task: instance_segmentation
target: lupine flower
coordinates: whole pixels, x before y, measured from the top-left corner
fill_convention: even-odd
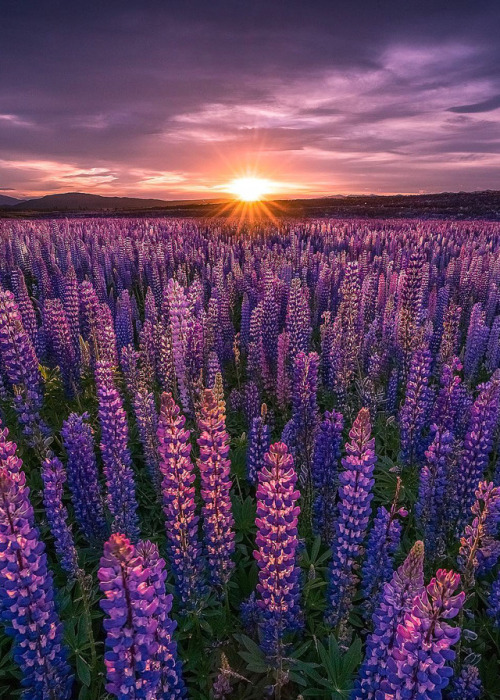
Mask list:
[[[169,700],[183,696],[176,666],[176,659],[172,657],[172,651],[176,649],[171,640],[172,624],[168,617],[170,602],[164,591],[164,561],[150,556],[147,563],[140,548],[136,548],[128,539],[119,533],[114,533],[105,544],[98,574],[101,589],[105,595],[100,605],[107,615],[104,624],[106,643],[105,663],[107,676],[106,690],[121,700],[136,698],[153,698],[161,696]]]
[[[352,700],[375,700],[381,684],[386,675],[387,669],[387,661],[395,642],[399,624],[403,621],[405,613],[411,610],[413,600],[423,590],[424,584],[423,571],[424,547],[422,541],[417,541],[403,563],[394,573],[390,582],[386,582],[383,586],[382,594],[373,616],[374,631],[368,636],[365,655],[352,696]]]
[[[494,433],[497,425],[499,411],[500,393],[500,381],[494,380],[479,387],[480,392],[472,408],[468,430],[465,438],[462,459],[455,486],[455,508],[452,515],[456,517],[459,529],[463,528],[468,518],[468,514],[474,501],[474,492],[477,485],[483,478],[493,444]]]
[[[405,361],[405,371],[407,371],[410,359],[418,344],[421,318],[422,290],[422,270],[424,263],[424,258],[420,251],[414,251],[411,255],[406,269],[403,276],[402,289],[396,328],[398,342],[402,350]]]
[[[447,693],[447,700],[479,700],[483,695],[483,687],[479,675],[479,671],[477,667],[472,665],[467,665],[462,670],[459,676],[452,679],[450,689]]]
[[[67,468],[67,477],[76,520],[86,539],[91,543],[102,543],[107,536],[108,530],[104,513],[103,503],[94,448],[92,429],[87,421],[89,417],[87,413],[80,415],[72,413],[64,423],[61,431],[64,447],[68,455]]]
[[[484,573],[494,567],[500,555],[500,542],[496,540],[500,519],[500,488],[494,486],[493,482],[480,482],[475,493],[476,499],[472,507],[472,514],[475,516],[471,524],[466,526],[464,535],[461,539],[461,544],[459,554],[459,562],[461,569],[464,573],[464,587],[471,587],[474,582],[474,576],[477,571]]]
[[[493,623],[496,627],[500,628],[500,571],[492,585],[488,601],[488,605],[487,610],[489,616],[493,619]]]
[[[407,698],[419,698],[431,700],[440,696],[441,692],[448,684],[454,670],[449,664],[455,659],[455,653],[451,648],[460,640],[461,628],[450,625],[445,621],[457,616],[465,601],[465,593],[454,594],[460,582],[460,576],[452,571],[440,569],[422,593],[415,598],[411,611],[405,614],[403,622],[398,626],[395,643],[387,663],[387,675],[381,686],[387,700]]]
[[[202,510],[204,538],[208,561],[210,579],[215,586],[225,586],[235,565],[231,558],[235,547],[232,510],[230,496],[230,462],[227,457],[229,450],[229,437],[226,431],[223,404],[217,402],[213,390],[205,389],[199,419],[200,436],[197,441],[201,453],[197,462],[201,477],[201,494],[204,505]]]
[[[425,453],[426,461],[420,473],[419,495],[416,507],[416,513],[425,535],[425,540],[428,544],[429,553],[433,556],[440,551],[443,544],[444,532],[443,514],[446,500],[449,475],[449,460],[453,445],[453,434],[447,430],[442,431],[434,424],[431,428],[432,442]]]
[[[172,595],[167,595],[165,591],[165,583],[167,576],[164,559],[160,558],[157,545],[147,541],[142,541],[137,544],[136,552],[142,559],[142,564],[148,573],[145,583],[153,588],[157,606],[155,613],[157,624],[155,632],[155,640],[158,646],[154,659],[155,666],[159,669],[160,674],[159,685],[157,691],[159,697],[169,700],[185,697],[186,693],[182,675],[182,667],[177,655],[177,645],[173,637],[177,623],[171,620],[170,615],[172,604]]]
[[[429,381],[431,365],[431,357],[428,350],[419,350],[414,353],[410,368],[404,404],[401,409],[399,418],[401,433],[401,459],[406,464],[412,465],[421,457],[424,447],[422,432],[426,424],[431,406],[432,393],[428,385]]]
[[[263,464],[264,456],[269,449],[271,443],[269,426],[266,422],[267,408],[266,404],[262,404],[261,416],[255,417],[252,421],[251,427],[248,436],[247,463],[247,479],[252,484],[256,484],[258,477],[258,473]]]
[[[328,543],[332,541],[335,510],[335,498],[337,491],[338,466],[341,453],[342,432],[344,423],[342,414],[334,411],[330,412],[326,411],[316,433],[312,466],[312,477],[315,495],[313,505],[313,530],[316,534],[320,534],[324,542]]]
[[[132,539],[137,539],[139,534],[137,510],[138,506],[135,493],[135,485],[130,453],[128,447],[128,434],[127,417],[123,407],[121,398],[114,385],[112,372],[108,364],[104,362],[99,362],[96,369],[97,391],[99,403],[99,418],[101,429],[101,451],[107,487],[107,505],[113,519],[112,526],[113,532],[123,532]]]
[[[292,357],[296,356],[300,353],[307,353],[309,350],[309,345],[311,333],[310,316],[310,312],[308,300],[301,285],[300,278],[294,278],[291,283],[287,311],[286,324],[286,328],[289,338],[289,351]]]
[[[259,569],[259,582],[257,586],[259,597],[257,603],[262,612],[261,631],[261,645],[264,652],[270,657],[279,656],[284,636],[300,626],[300,605],[299,568],[297,564],[297,550],[298,544],[297,525],[300,509],[297,503],[300,494],[296,487],[297,477],[293,465],[293,460],[285,444],[280,442],[272,444],[264,459],[264,464],[258,475],[256,524],[257,528],[256,543],[257,549],[254,553]]]
[[[401,481],[398,479],[395,497],[391,509],[387,510],[384,506],[379,507],[367,542],[366,555],[362,568],[361,587],[365,600],[363,606],[363,617],[370,619],[373,611],[376,608],[381,588],[384,582],[390,579],[393,569],[393,560],[400,543],[402,526],[399,518],[406,517],[408,511],[397,506]]]
[[[132,401],[139,434],[140,441],[143,449],[145,463],[148,469],[153,484],[158,493],[161,485],[161,476],[159,470],[159,460],[156,430],[157,432],[158,416],[154,394],[145,387],[141,385],[134,395]]]
[[[10,472],[3,460],[0,469],[0,616],[7,635],[13,639],[13,659],[20,668],[22,676],[21,682],[26,699],[57,698],[69,700],[72,691],[73,679],[67,661],[67,651],[63,643],[63,629],[55,608],[52,576],[48,569],[44,545],[35,526],[34,512],[29,500],[29,490],[26,486],[24,471]]]
[[[59,299],[55,299],[46,301],[44,312],[45,323],[47,328],[46,333],[50,338],[50,343],[56,364],[59,366],[66,394],[71,398],[74,394],[79,385],[79,370],[77,366],[77,357],[75,354],[73,340],[71,334],[70,329],[62,303]]]
[[[160,456],[159,468],[162,475],[162,483],[161,487],[166,529],[168,557],[182,604],[189,607],[197,603],[203,590],[201,559],[201,545],[198,539],[198,518],[196,511],[193,465],[190,456],[191,446],[189,442],[190,432],[184,428],[185,420],[170,394],[163,393],[158,427],[158,449]]]
[[[168,284],[167,289],[170,301],[170,317],[172,340],[172,351],[178,389],[184,412],[189,414],[191,409],[187,373],[185,361],[185,357],[187,348],[187,338],[189,315],[189,310],[187,306],[187,301],[183,290],[175,280],[171,279]]]
[[[370,514],[370,505],[373,497],[372,488],[374,483],[373,474],[376,457],[374,450],[375,441],[371,436],[371,427],[368,409],[362,408],[354,422],[349,434],[350,442],[346,444],[347,455],[342,461],[344,470],[339,476],[339,492],[340,500],[334,528],[335,532],[332,544],[333,557],[329,572],[326,619],[332,627],[337,627],[348,615],[355,578],[353,566],[360,553],[360,548],[365,536]]]
[[[41,476],[44,484],[43,497],[44,506],[51,533],[55,542],[55,547],[61,567],[73,579],[77,579],[82,573],[78,563],[78,556],[75,546],[71,527],[68,523],[68,512],[62,501],[64,484],[66,480],[66,476],[63,465],[56,456],[49,454],[42,464]]]
[[[9,432],[8,428],[1,428],[2,423],[0,419],[0,462],[1,466],[7,469],[9,474],[18,474],[22,467],[22,460],[17,455],[17,445],[8,439]]]
[[[42,421],[39,414],[43,401],[42,379],[38,366],[38,361],[34,348],[23,327],[21,316],[11,292],[4,290],[0,286],[0,347],[3,367],[10,384],[15,388],[14,406],[24,433],[32,446],[48,431]]]

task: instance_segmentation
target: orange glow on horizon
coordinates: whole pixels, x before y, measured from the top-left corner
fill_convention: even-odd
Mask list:
[[[245,202],[256,202],[261,200],[266,195],[272,193],[272,182],[263,178],[251,176],[232,179],[232,181],[228,183],[227,190],[229,193],[236,195],[239,200]]]

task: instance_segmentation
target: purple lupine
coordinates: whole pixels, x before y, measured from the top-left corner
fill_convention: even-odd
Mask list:
[[[64,279],[63,288],[61,297],[69,328],[73,346],[73,352],[78,363],[80,359],[80,346],[79,342],[80,334],[80,305],[77,276],[74,269],[71,265]]]
[[[42,379],[35,351],[22,323],[21,316],[11,292],[4,290],[0,287],[0,347],[2,358],[2,365],[9,382],[15,391],[14,406],[20,423],[29,442],[33,445],[38,443],[47,430],[40,417],[40,412],[43,402],[43,396]]]
[[[423,568],[424,554],[424,547],[422,541],[417,541],[403,563],[394,573],[391,580],[383,585],[382,594],[372,618],[374,630],[367,638],[365,656],[359,671],[352,696],[352,700],[375,700],[381,684],[386,675],[387,669],[387,661],[395,642],[399,624],[403,621],[405,615],[411,608],[416,595],[420,594],[424,586]]]
[[[371,426],[368,408],[362,408],[355,420],[349,434],[350,442],[346,444],[347,456],[341,460],[344,470],[339,476],[339,493],[340,499],[334,527],[335,532],[332,543],[333,558],[329,569],[326,620],[331,627],[336,627],[345,621],[348,615],[356,578],[353,569],[365,536],[370,514],[370,505],[373,497],[372,490],[374,482],[373,475],[376,458],[374,449],[375,441],[371,436]]]
[[[464,353],[464,375],[469,382],[473,380],[478,371],[484,355],[487,346],[490,329],[485,322],[485,314],[480,303],[476,303],[473,307],[471,312]]]
[[[226,586],[234,566],[232,558],[235,547],[234,523],[230,495],[231,480],[230,475],[230,462],[227,457],[229,450],[229,436],[226,431],[225,422],[224,404],[217,401],[213,390],[205,389],[199,417],[200,436],[197,441],[200,453],[197,463],[200,470],[204,540],[207,555],[210,580],[215,586]]]
[[[182,668],[177,651],[177,645],[172,635],[177,625],[170,617],[173,595],[166,595],[165,586],[167,575],[165,568],[165,561],[159,556],[158,547],[149,541],[140,541],[136,548],[136,552],[142,559],[142,564],[148,573],[145,583],[153,588],[154,593],[157,604],[157,608],[154,614],[157,621],[155,633],[155,640],[158,646],[153,661],[154,665],[160,670],[160,676],[159,683],[156,691],[157,695],[165,700],[173,700],[186,697],[186,692],[182,676]]]
[[[0,419],[0,465],[8,470],[8,473],[13,474],[17,474],[21,470],[23,465],[22,461],[17,454],[17,445],[8,439],[9,433],[8,428],[1,428],[2,422]]]
[[[24,471],[10,472],[2,460],[0,472],[0,619],[4,625],[6,634],[13,639],[13,659],[20,668],[22,676],[21,683],[26,698],[57,698],[69,700],[72,692],[73,679],[67,660],[67,651],[63,643],[63,629],[55,608],[53,579],[48,568],[44,545],[35,526],[34,512],[29,499],[29,489],[26,485]]]
[[[63,424],[61,431],[64,447],[68,456],[67,465],[67,478],[72,500],[76,521],[83,534],[90,544],[101,544],[108,535],[108,529],[105,517],[97,464],[95,455],[92,429],[88,421],[89,416],[86,412],[80,415],[73,412]]]
[[[458,347],[458,342],[460,326],[460,321],[462,309],[454,303],[450,303],[445,313],[443,323],[443,333],[438,356],[438,360],[440,365],[446,364],[456,355]]]
[[[492,619],[495,627],[500,628],[500,571],[499,571],[494,582],[493,582],[489,596],[488,601],[487,613]]]
[[[266,422],[267,408],[266,404],[262,404],[261,415],[253,419],[248,436],[247,460],[247,479],[249,483],[254,485],[257,483],[258,475],[264,459],[264,455],[268,452],[271,442],[269,426]]]
[[[114,385],[112,370],[106,362],[98,362],[96,369],[97,395],[99,403],[99,419],[101,430],[101,441],[100,445],[107,488],[107,505],[112,517],[112,528],[114,532],[122,532],[133,540],[137,539],[139,535],[139,529],[137,511],[138,506],[135,493],[135,484],[130,453],[128,446],[128,432],[127,417],[118,391]]]
[[[55,549],[61,566],[71,579],[75,580],[83,575],[83,571],[79,568],[78,557],[71,527],[68,523],[68,512],[63,503],[63,492],[66,475],[61,461],[54,455],[49,453],[42,463],[41,474],[44,486],[43,493],[43,502],[51,533],[55,543]]]
[[[428,544],[428,551],[432,558],[442,550],[444,544],[445,528],[442,517],[445,507],[449,475],[449,466],[450,458],[453,447],[453,434],[448,430],[440,430],[437,425],[431,425],[432,442],[425,453],[425,462],[420,472],[419,493],[416,505],[416,514],[420,525],[425,535],[424,539]]]
[[[134,698],[152,698],[160,696],[170,699],[183,696],[168,684],[169,669],[164,667],[169,647],[164,645],[163,634],[169,634],[169,626],[165,624],[165,617],[168,613],[166,602],[158,593],[157,587],[163,583],[161,574],[164,564],[155,571],[148,567],[140,551],[122,534],[115,532],[105,544],[98,572],[100,587],[105,596],[100,605],[107,615],[103,625],[106,633],[106,650],[104,658],[107,678],[106,689],[120,700],[130,700]],[[168,689],[162,689],[165,682]]]
[[[62,303],[59,299],[52,299],[46,301],[44,309],[44,324],[46,327],[46,337],[50,338],[50,346],[54,356],[55,364],[59,366],[64,388],[67,396],[72,397],[76,392],[79,382],[79,369],[77,365],[77,358],[75,354],[73,341],[70,329]]]
[[[463,605],[465,598],[465,592],[454,594],[460,582],[460,575],[440,568],[422,593],[416,596],[411,610],[405,614],[403,622],[398,626],[395,643],[387,663],[387,675],[381,686],[387,700],[397,700],[405,698],[419,698],[423,700],[441,697],[441,692],[448,684],[454,670],[449,663],[455,659],[455,653],[452,648],[460,639],[461,629],[457,626],[453,627],[446,621],[457,616]]]
[[[450,688],[447,692],[447,700],[479,700],[483,695],[483,688],[477,667],[469,664],[463,668],[459,676],[455,676],[451,681]]]
[[[418,344],[421,319],[422,291],[422,271],[424,260],[422,253],[417,250],[412,252],[402,278],[402,286],[396,328],[397,341],[403,353],[405,375],[408,370],[411,356]]]
[[[458,562],[463,573],[464,587],[468,589],[474,585],[474,577],[476,573],[486,573],[495,566],[500,556],[500,542],[496,539],[500,522],[500,487],[495,487],[493,482],[480,482],[475,492],[475,501],[471,509],[474,517],[471,524],[466,525],[461,541]]]
[[[285,444],[280,442],[272,444],[264,459],[264,463],[258,475],[256,524],[257,528],[256,542],[257,550],[253,552],[259,568],[257,591],[259,596],[257,604],[261,611],[260,636],[262,650],[271,658],[281,656],[281,648],[285,635],[298,629],[301,623],[300,592],[299,578],[300,572],[297,561],[298,536],[297,525],[300,509],[297,502],[301,493],[296,489],[297,477],[293,464],[293,460]]]
[[[148,469],[152,483],[159,493],[161,483],[161,476],[159,470],[159,461],[157,439],[156,430],[157,432],[158,416],[154,394],[145,387],[141,385],[133,396],[132,402],[140,439],[143,450],[145,463]]]
[[[320,534],[325,543],[331,543],[334,532],[335,499],[337,491],[337,486],[338,469],[341,452],[342,433],[344,422],[342,414],[334,411],[330,412],[326,411],[316,433],[312,465],[312,478],[314,490],[313,513],[313,530],[316,534]]]
[[[286,328],[289,338],[289,351],[291,356],[294,357],[300,353],[308,353],[311,333],[309,302],[302,286],[299,278],[294,278],[290,286],[290,293],[288,301],[286,324]]]
[[[366,619],[370,619],[375,608],[376,608],[383,584],[390,579],[393,571],[393,564],[394,556],[400,544],[402,526],[400,518],[406,517],[407,511],[397,505],[401,482],[398,478],[395,496],[390,511],[383,506],[379,507],[367,542],[365,559],[362,566],[361,583],[361,588],[364,598],[363,615]]]
[[[312,500],[312,464],[316,431],[319,421],[319,414],[317,400],[319,360],[317,353],[300,353],[295,357],[294,368],[292,402],[292,417],[290,423],[290,442],[288,446],[294,457],[295,465],[302,488],[302,512],[307,520],[311,520]]]
[[[434,405],[432,422],[436,424],[443,430],[455,432],[457,420],[461,410],[461,394],[462,390],[461,379],[457,373],[462,369],[462,365],[460,361],[457,357],[453,357],[444,366],[441,373],[440,382],[440,388]]]
[[[289,337],[286,331],[283,331],[278,338],[277,378],[276,381],[276,396],[278,404],[281,410],[285,410],[289,402],[291,393],[291,386],[288,363],[289,361]]]
[[[474,492],[478,483],[483,479],[493,445],[494,434],[497,426],[500,403],[500,382],[497,378],[478,387],[480,393],[472,408],[467,433],[465,437],[460,470],[456,478],[453,515],[459,530],[463,529],[468,519],[468,515],[474,500]]]
[[[183,409],[186,414],[191,414],[191,409],[188,382],[185,360],[187,345],[187,338],[189,310],[184,292],[181,286],[175,280],[170,279],[168,283],[167,290],[170,302],[170,317],[172,341],[172,352],[178,389]]]
[[[158,426],[158,449],[160,456],[159,468],[162,475],[162,497],[167,539],[167,548],[170,565],[175,579],[177,591],[184,607],[193,607],[197,605],[203,591],[201,556],[201,545],[198,538],[198,525],[199,519],[196,514],[195,489],[194,483],[195,479],[191,457],[190,432],[185,429],[185,420],[170,394],[164,393],[162,397],[161,408]]]
[[[429,412],[431,408],[432,393],[429,384],[431,365],[431,356],[429,350],[419,350],[414,353],[410,368],[406,389],[405,400],[400,412],[399,419],[401,434],[401,459],[403,463],[411,466],[422,457],[425,446],[422,433],[428,419]]]

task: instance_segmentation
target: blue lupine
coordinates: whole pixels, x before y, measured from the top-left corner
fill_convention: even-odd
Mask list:
[[[101,543],[107,536],[108,530],[105,518],[97,464],[94,449],[92,429],[88,421],[88,413],[80,415],[72,413],[64,423],[61,431],[64,447],[68,456],[67,465],[67,478],[72,500],[76,521],[83,534],[89,543],[96,544]]]
[[[425,453],[425,462],[420,472],[419,494],[416,506],[416,512],[419,523],[425,535],[424,539],[428,544],[428,551],[431,557],[440,552],[444,545],[445,527],[442,516],[447,498],[447,490],[449,483],[449,463],[453,445],[453,434],[448,430],[441,430],[434,424],[431,428],[432,441]]]
[[[398,627],[403,620],[405,615],[411,608],[414,598],[423,590],[424,584],[423,570],[424,548],[422,541],[417,541],[403,563],[394,573],[390,582],[384,584],[378,605],[373,615],[373,632],[367,637],[365,656],[361,666],[359,672],[352,695],[352,700],[375,700],[378,696],[380,686],[387,673],[387,661],[395,643]]]
[[[364,597],[363,612],[364,617],[370,619],[373,612],[377,605],[382,585],[391,578],[394,556],[400,544],[402,525],[400,519],[408,514],[405,509],[397,506],[400,484],[399,479],[395,497],[390,511],[382,506],[378,508],[376,516],[367,542],[365,559],[362,566],[361,583],[361,589]]]
[[[492,585],[488,600],[488,604],[487,611],[488,615],[492,618],[494,625],[498,628],[500,628],[500,571]]]
[[[71,697],[73,680],[67,660],[67,651],[63,643],[63,629],[55,608],[53,579],[48,568],[44,545],[35,526],[34,512],[29,500],[29,489],[26,485],[24,472],[12,473],[2,460],[0,472],[0,618],[6,633],[13,641],[13,659],[21,671],[21,684],[24,689],[23,697],[27,700],[39,700],[47,698],[57,698],[67,700]]]
[[[266,421],[267,406],[263,404],[260,416],[253,418],[248,436],[247,463],[247,478],[250,483],[255,485],[257,483],[258,473],[263,464],[264,456],[269,449],[271,442],[269,426]]]
[[[300,494],[296,488],[297,476],[294,469],[293,460],[284,443],[274,443],[264,458],[264,464],[258,475],[256,524],[257,528],[256,543],[257,549],[254,553],[259,569],[259,581],[257,585],[258,598],[257,603],[261,611],[260,636],[262,650],[271,658],[280,657],[284,638],[286,634],[295,630],[300,626],[301,620],[299,576],[300,572],[297,561],[297,550],[298,544],[297,525],[300,509],[297,504]]]
[[[138,538],[139,532],[137,510],[138,506],[135,493],[135,485],[130,452],[128,448],[128,434],[127,417],[123,407],[121,398],[114,384],[111,368],[106,362],[98,362],[96,370],[97,392],[99,403],[99,419],[101,430],[101,441],[100,445],[107,487],[107,505],[112,517],[112,528],[114,532],[122,532],[133,540]]]
[[[430,700],[441,697],[441,692],[448,684],[453,672],[451,664],[456,656],[452,648],[459,640],[461,632],[460,627],[448,624],[447,620],[457,616],[463,605],[465,598],[465,592],[454,594],[460,582],[460,576],[452,571],[440,569],[422,593],[416,596],[411,610],[405,614],[403,621],[397,628],[396,638],[387,663],[387,674],[381,686],[387,700],[396,700],[407,698]]]
[[[462,670],[460,675],[454,677],[451,682],[450,688],[447,692],[447,700],[479,700],[483,695],[483,687],[479,675],[479,671],[477,667],[472,665],[466,665]]]
[[[404,403],[400,411],[399,419],[401,434],[401,459],[404,464],[413,465],[422,455],[425,448],[422,432],[426,424],[431,406],[432,393],[429,387],[429,382],[431,366],[431,356],[429,350],[419,350],[414,353],[409,372]]]
[[[326,411],[316,433],[312,466],[312,479],[315,493],[313,505],[313,530],[316,534],[320,534],[324,542],[328,543],[332,541],[335,510],[335,499],[337,491],[337,481],[339,461],[341,454],[342,433],[344,422],[342,414],[334,411],[330,412]]]
[[[330,626],[335,627],[344,622],[349,612],[355,578],[354,565],[360,553],[361,546],[365,536],[370,514],[370,507],[373,496],[372,489],[374,484],[373,473],[376,457],[374,449],[375,441],[371,436],[371,427],[368,409],[362,408],[354,422],[349,434],[350,442],[346,444],[347,456],[341,460],[344,470],[339,476],[339,495],[340,499],[334,527],[335,532],[332,543],[333,558],[330,566],[328,580],[326,620]]]
[[[76,550],[71,527],[68,523],[68,512],[63,503],[63,491],[66,475],[61,461],[55,456],[50,453],[42,463],[41,475],[44,484],[43,495],[43,502],[50,529],[55,542],[55,549],[61,566],[71,579],[77,580],[83,573],[78,564],[78,555]]]
[[[465,439],[461,461],[460,470],[457,474],[454,495],[454,507],[452,515],[457,521],[457,526],[460,531],[467,521],[469,512],[474,500],[474,492],[479,482],[483,479],[493,445],[494,434],[497,426],[500,404],[500,381],[496,379],[479,386],[479,395],[473,405],[469,421],[469,425]]]

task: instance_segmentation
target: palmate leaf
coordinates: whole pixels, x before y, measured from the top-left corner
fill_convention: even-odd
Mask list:
[[[325,689],[311,688],[303,692],[303,696],[314,697],[326,697],[336,700],[348,699],[351,690],[356,670],[362,660],[361,639],[356,639],[346,652],[342,653],[334,636],[330,634],[326,646],[318,641],[316,645],[321,664],[311,669],[303,668],[304,672],[314,681]]]

